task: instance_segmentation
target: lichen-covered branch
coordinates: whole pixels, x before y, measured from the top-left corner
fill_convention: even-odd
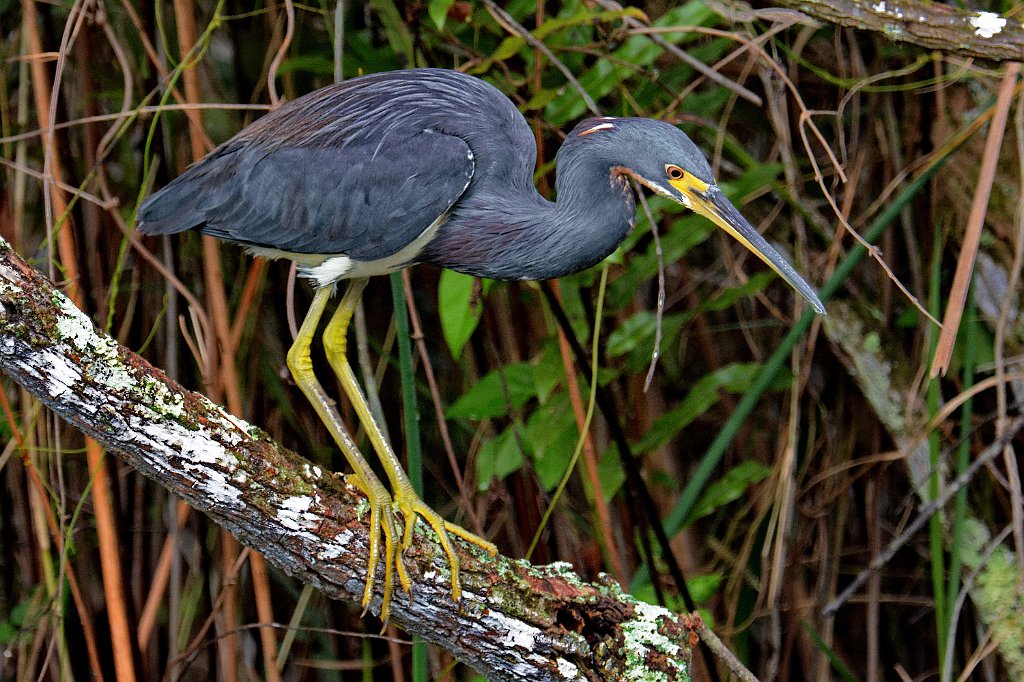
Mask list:
[[[358,602],[362,593],[368,542],[367,526],[359,508],[364,499],[335,474],[320,469],[274,442],[265,433],[167,378],[162,372],[95,329],[90,319],[0,240],[0,369],[59,415],[233,533],[283,570],[334,598]],[[415,601],[403,594],[396,595],[391,611],[393,623],[445,648],[493,680],[689,680],[690,632],[676,615],[625,596],[614,583],[584,584],[565,563],[539,568],[460,544],[464,596],[456,609],[451,599],[447,561],[429,532],[419,532],[407,555]],[[378,593],[370,610],[378,612],[381,597]]]
[[[925,48],[999,61],[1012,60],[1024,60],[1024,27],[1018,19],[987,12],[964,9],[949,4],[914,0],[779,0],[778,4],[795,9],[818,19],[835,24],[878,32],[893,40],[908,42]]]

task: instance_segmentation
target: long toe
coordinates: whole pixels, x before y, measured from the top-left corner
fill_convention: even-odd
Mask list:
[[[380,618],[385,624],[389,621],[394,588],[394,575],[396,571],[403,591],[409,592],[411,584],[399,550],[399,538],[391,495],[387,491],[379,481],[366,481],[356,475],[345,477],[366,496],[370,510],[369,529],[369,555],[362,602],[364,615],[371,602],[375,591],[375,580],[381,552],[380,542],[382,533],[384,537],[384,572]]]
[[[497,554],[497,548],[495,544],[458,525],[445,521],[444,524],[445,528],[448,532],[457,536],[468,542],[477,546],[484,550],[493,557]]]
[[[422,517],[434,531],[449,562],[450,568],[452,597],[457,602],[461,597],[460,562],[449,534],[454,534],[484,549],[493,555],[497,551],[493,544],[458,526],[447,522],[436,512],[420,499],[411,488],[395,491],[395,505],[402,514],[406,528],[403,538],[403,550],[411,544],[413,530],[418,518]]]
[[[397,548],[397,542],[398,536],[390,496],[381,510],[382,521],[381,525],[384,531],[385,539],[385,573],[380,617],[385,628],[390,618],[390,612],[394,588],[394,567],[397,561],[400,577],[404,570],[401,555]],[[372,574],[367,576],[367,586],[371,586]],[[408,588],[404,583],[403,587],[408,592]]]

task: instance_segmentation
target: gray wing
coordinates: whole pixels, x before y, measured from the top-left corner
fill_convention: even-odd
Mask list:
[[[167,234],[193,229],[227,240],[301,254],[344,254],[358,261],[372,261],[392,255],[410,243],[458,200],[469,184],[474,172],[473,155],[465,141],[453,135],[421,129],[413,134],[397,130],[381,139],[341,145],[292,144],[249,139],[242,135],[226,143],[146,201],[139,211],[139,229],[146,234]]]

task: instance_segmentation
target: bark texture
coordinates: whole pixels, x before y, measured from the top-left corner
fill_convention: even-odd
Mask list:
[[[336,474],[324,471],[279,445],[260,429],[233,417],[201,395],[183,388],[137,355],[96,330],[90,319],[0,239],[0,369],[59,415],[227,529],[287,573],[337,599],[357,601],[361,598],[368,542],[361,495]],[[451,599],[447,563],[433,536],[420,524],[415,541],[406,558],[413,582],[414,602],[398,590],[392,606],[392,622],[445,648],[492,680],[688,680],[692,633],[686,619],[624,595],[614,582],[592,584],[581,581],[566,563],[537,568],[524,561],[491,556],[457,540],[462,563],[464,596],[456,608]],[[379,613],[379,591],[370,610]]]
[[[893,40],[907,42],[925,48],[997,61],[1024,61],[1024,27],[1019,20],[988,12],[964,9],[952,5],[912,0],[779,0],[778,4],[830,23],[878,32]]]

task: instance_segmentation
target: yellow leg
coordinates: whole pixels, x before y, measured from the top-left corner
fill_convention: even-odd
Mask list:
[[[348,434],[338,413],[314,373],[310,356],[310,346],[327,302],[331,295],[330,287],[317,290],[297,337],[287,356],[287,364],[297,384],[309,400],[337,443],[355,474],[348,479],[366,495],[370,508],[370,544],[367,574],[362,603],[365,611],[373,595],[373,586],[380,554],[380,536],[382,528],[385,536],[385,573],[381,619],[387,622],[394,583],[393,570],[397,563],[391,559],[396,554],[397,533],[391,497],[387,490],[358,450]],[[399,561],[397,565],[400,582],[407,591],[410,583],[404,567]]]
[[[337,310],[325,329],[323,338],[328,359],[380,458],[392,486],[395,504],[403,516],[405,524],[402,546],[403,551],[410,546],[417,517],[423,517],[435,532],[450,563],[452,594],[455,601],[461,597],[461,586],[459,574],[459,561],[448,535],[452,533],[494,554],[497,548],[491,543],[460,527],[445,521],[419,498],[394,451],[387,442],[373,417],[348,361],[346,352],[348,327],[358,301],[367,282],[366,278],[352,280]],[[402,557],[395,557],[400,567]]]

